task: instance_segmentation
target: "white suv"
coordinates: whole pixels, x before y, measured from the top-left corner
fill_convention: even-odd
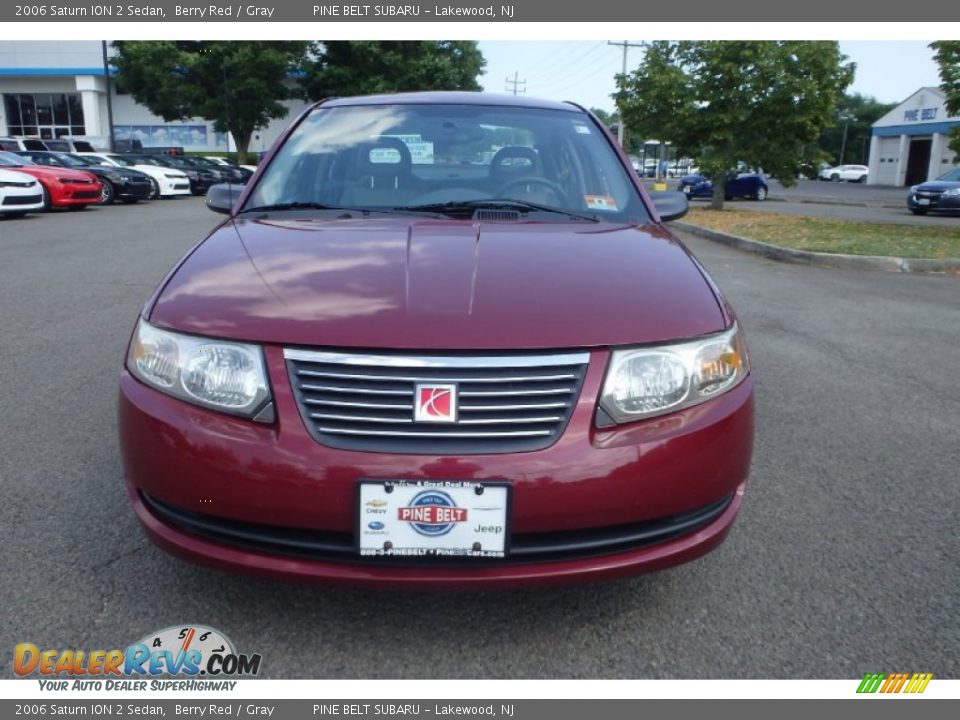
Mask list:
[[[834,167],[828,167],[821,170],[819,177],[822,180],[835,181],[833,182],[843,181],[865,183],[867,179],[868,171],[868,167],[863,165],[841,165]]]

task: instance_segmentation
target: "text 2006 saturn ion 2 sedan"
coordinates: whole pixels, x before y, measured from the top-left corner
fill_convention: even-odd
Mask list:
[[[215,186],[206,202],[229,217],[175,267],[141,311],[122,370],[119,423],[129,500],[151,539],[175,555],[217,567],[282,577],[384,587],[501,587],[603,579],[665,568],[700,557],[722,542],[741,507],[753,446],[753,384],[744,336],[731,309],[701,266],[660,222],[686,211],[686,199],[677,192],[650,199],[604,127],[577,105],[467,93],[432,93],[331,100],[317,104],[295,121],[246,189]]]

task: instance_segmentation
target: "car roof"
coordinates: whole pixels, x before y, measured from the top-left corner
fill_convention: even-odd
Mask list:
[[[583,112],[582,108],[572,103],[539,99],[526,96],[517,96],[505,94],[457,91],[433,91],[423,92],[403,93],[334,98],[321,102],[323,107],[334,107],[364,105],[424,104],[478,105],[560,110],[571,112]]]

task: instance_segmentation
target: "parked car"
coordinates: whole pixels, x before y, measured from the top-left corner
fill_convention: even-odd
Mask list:
[[[865,183],[868,176],[868,167],[863,165],[841,165],[839,166],[823,168],[820,172],[819,179],[837,182],[842,181]]]
[[[256,171],[257,167],[256,165],[244,164],[240,165],[230,159],[217,156],[204,156],[206,159],[221,165],[225,165],[243,168],[249,170],[251,173]],[[262,153],[260,159],[263,159]]]
[[[46,139],[43,142],[47,149],[51,151],[72,153],[81,152],[96,152],[97,148],[88,140],[69,138],[58,138],[56,139]]]
[[[120,153],[78,153],[82,157],[89,158],[104,165],[137,170],[149,176],[153,182],[151,198],[166,197],[191,194],[190,182],[186,174],[178,170],[150,163],[144,163],[136,155]]]
[[[749,472],[753,432],[753,384],[743,331],[715,284],[663,221],[685,214],[688,200],[677,191],[648,195],[615,143],[587,112],[572,104],[472,93],[426,93],[322,100],[296,119],[269,165],[246,189],[217,185],[206,204],[227,216],[166,278],[135,323],[121,377],[118,425],[129,501],[147,533],[160,547],[185,558],[235,570],[283,577],[385,587],[499,587],[596,580],[665,568],[703,555],[721,542],[739,512]],[[525,145],[500,147],[503,137],[524,138]]]
[[[205,157],[189,156],[182,159],[188,162],[193,163],[205,169],[214,171],[220,175],[220,182],[226,182],[244,184],[252,177],[253,171],[246,168],[231,164],[223,164],[217,163]]]
[[[42,211],[44,207],[42,188],[36,178],[28,174],[11,170],[0,168],[0,217],[18,217],[33,211]]]
[[[760,201],[765,200],[768,194],[768,187],[766,178],[762,173],[750,172],[731,173],[726,176],[725,191],[725,199],[729,200],[735,198],[748,198]],[[711,180],[701,175],[696,174],[683,176],[680,181],[678,189],[689,197],[694,198],[712,198],[714,193],[714,186]]]
[[[81,209],[99,202],[101,194],[101,185],[98,179],[91,173],[72,169],[37,165],[30,160],[12,152],[0,151],[0,168],[10,169],[32,176],[38,180],[41,186],[42,202],[44,209],[56,208]]]
[[[21,151],[16,154],[27,158],[39,165],[70,168],[87,172],[97,176],[101,183],[100,205],[108,205],[119,199],[127,204],[149,199],[153,191],[153,186],[149,176],[132,168],[120,168],[115,166],[99,165],[91,158],[69,153],[42,151]]]
[[[0,137],[0,151],[38,150],[44,150],[48,149],[44,141],[39,138],[28,138]]]
[[[956,167],[934,180],[910,187],[907,197],[907,204],[913,214],[924,215],[931,211],[938,212],[960,212],[960,167]]]
[[[144,154],[129,156],[133,161],[162,168],[170,168],[182,172],[189,180],[190,192],[194,195],[204,195],[210,187],[221,181],[221,176],[205,168],[196,166],[184,158],[160,154]]]

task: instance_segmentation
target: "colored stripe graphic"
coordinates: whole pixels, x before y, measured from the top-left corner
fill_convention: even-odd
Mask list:
[[[856,691],[858,693],[870,694],[878,692],[882,694],[909,693],[914,694],[923,693],[933,676],[932,673],[891,673],[887,674],[879,673],[866,673]]]

